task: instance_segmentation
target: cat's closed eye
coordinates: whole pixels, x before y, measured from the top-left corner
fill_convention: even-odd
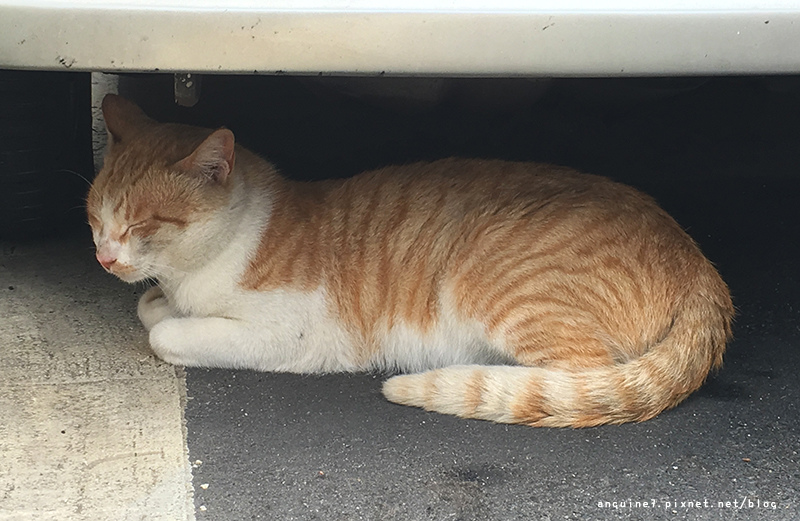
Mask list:
[[[121,236],[122,237],[128,237],[132,231],[143,228],[150,223],[151,219],[149,218],[134,223],[126,227]]]

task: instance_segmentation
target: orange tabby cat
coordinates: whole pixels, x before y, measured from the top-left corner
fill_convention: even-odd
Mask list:
[[[383,387],[388,400],[465,417],[538,426],[585,426],[646,420],[682,401],[702,384],[710,369],[720,365],[734,312],[727,287],[690,238],[650,198],[627,186],[562,168],[539,164],[453,159],[384,168],[344,180],[300,184],[281,178],[271,164],[235,144],[232,132],[153,122],[132,103],[110,94],[102,105],[111,140],[110,150],[88,196],[88,214],[101,265],[128,283],[154,277],[159,283],[142,295],[138,311],[155,353],[169,363],[308,373],[339,371],[397,370],[416,373],[391,377]]]

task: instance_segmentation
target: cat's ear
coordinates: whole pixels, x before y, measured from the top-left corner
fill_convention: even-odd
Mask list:
[[[119,143],[125,140],[128,135],[143,124],[153,121],[134,103],[118,95],[113,94],[109,94],[104,97],[102,104],[102,109],[103,115],[112,143]]]
[[[207,138],[188,156],[177,163],[176,167],[182,171],[214,181],[223,185],[234,168],[235,152],[235,141],[233,132],[224,128],[215,131]]]

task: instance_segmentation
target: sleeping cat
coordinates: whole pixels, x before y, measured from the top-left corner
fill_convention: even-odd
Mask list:
[[[734,311],[726,285],[689,236],[646,195],[606,179],[548,165],[499,161],[451,159],[384,168],[344,180],[303,183],[283,179],[270,163],[236,144],[232,132],[155,122],[128,100],[111,94],[102,102],[111,147],[88,195],[88,216],[101,265],[127,283],[153,278],[159,282],[141,297],[137,311],[156,355],[173,364],[305,373],[388,370],[411,373],[388,378],[383,389],[388,400],[464,417],[537,426],[588,426],[646,420],[682,401],[702,384],[711,368],[720,366]]]

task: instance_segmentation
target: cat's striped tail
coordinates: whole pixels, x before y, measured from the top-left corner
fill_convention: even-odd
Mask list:
[[[676,405],[701,386],[710,370],[721,365],[726,342],[730,334],[730,324],[733,312],[729,302],[716,302],[704,295],[696,295],[685,301],[666,337],[641,356],[628,362],[596,369],[572,371],[542,367],[510,366],[453,366],[417,374],[395,376],[385,382],[383,392],[390,401],[463,417],[535,426],[582,427],[647,420]]]

